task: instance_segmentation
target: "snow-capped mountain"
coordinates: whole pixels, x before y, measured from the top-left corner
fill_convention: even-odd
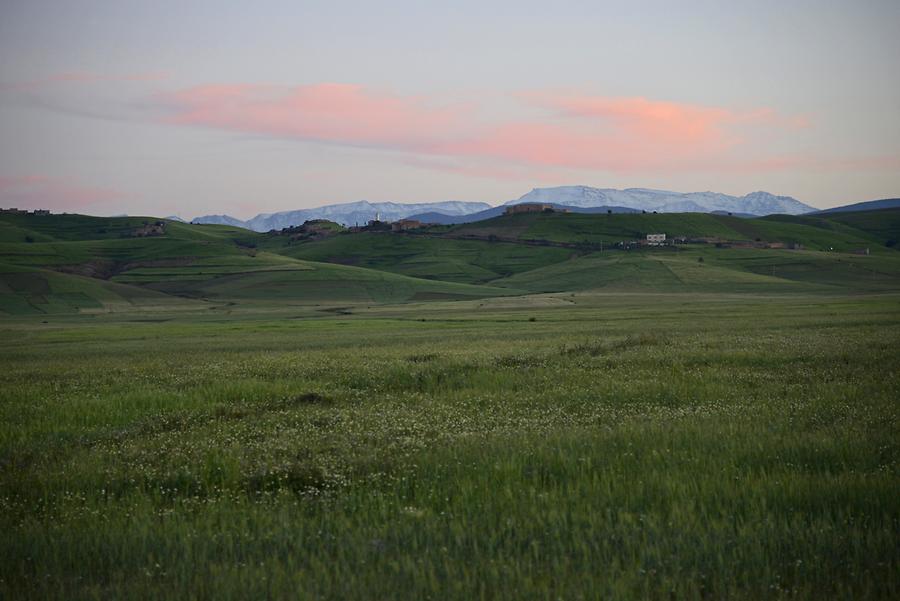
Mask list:
[[[788,214],[801,214],[817,210],[790,197],[773,195],[766,192],[756,192],[739,197],[713,192],[700,192],[684,193],[638,188],[632,188],[623,190],[594,188],[585,186],[563,186],[550,188],[537,188],[517,199],[506,202],[503,206],[527,202],[548,203],[560,206],[587,209],[602,207],[618,210],[630,209],[663,212],[711,212],[718,211],[749,215]],[[358,201],[315,208],[260,214],[245,222],[227,215],[211,215],[195,218],[192,223],[226,224],[262,232],[295,226],[312,219],[327,219],[345,225],[364,224],[377,217],[385,221],[392,221],[412,216],[438,214],[456,218],[447,220],[435,218],[429,219],[437,222],[458,223],[488,218],[501,212],[487,203],[451,201],[428,203],[406,203]]]
[[[235,226],[239,227],[246,228],[247,224],[243,221],[228,215],[210,215],[196,218],[191,221],[192,224],[214,224]]]
[[[404,203],[359,201],[350,203],[331,205],[316,208],[260,214],[247,221],[243,221],[224,215],[214,215],[195,218],[191,223],[213,223],[235,225],[261,232],[299,225],[308,220],[317,219],[327,219],[345,225],[364,224],[378,216],[381,220],[390,221],[405,218],[418,213],[434,212],[446,215],[464,215],[492,208],[489,204],[481,202],[471,202],[451,201],[428,203]]]
[[[562,186],[550,188],[537,188],[517,199],[504,204],[511,205],[527,202],[548,203],[578,207],[591,207],[608,205],[663,212],[702,212],[723,211],[756,215],[781,214],[801,214],[817,210],[793,198],[760,191],[739,197],[713,192],[700,192],[684,193],[638,188],[633,188],[622,190],[593,188],[585,186]]]

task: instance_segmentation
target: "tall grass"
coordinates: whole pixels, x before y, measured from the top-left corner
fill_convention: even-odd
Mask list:
[[[288,321],[257,314],[210,320],[121,323],[123,315],[43,324],[21,320],[1,323],[6,343],[0,351],[0,526],[0,598],[133,598],[514,599],[897,598],[900,594],[897,400],[900,396],[900,313],[897,298],[616,297],[581,295],[571,303],[505,309],[466,303],[374,309],[360,314]]]

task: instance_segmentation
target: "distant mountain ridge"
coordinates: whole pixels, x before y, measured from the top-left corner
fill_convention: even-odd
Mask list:
[[[641,188],[619,189],[602,189],[583,186],[562,186],[549,188],[536,188],[517,199],[509,201],[498,207],[482,202],[447,201],[430,203],[356,202],[323,206],[317,208],[259,214],[246,222],[227,215],[211,215],[195,218],[191,223],[211,223],[237,226],[261,232],[295,226],[312,219],[327,219],[346,225],[363,224],[377,217],[387,221],[413,217],[425,221],[448,224],[471,222],[490,218],[501,214],[506,206],[528,202],[545,203],[579,212],[599,212],[609,210],[616,212],[640,211],[677,212],[729,212],[734,214],[760,216],[772,214],[796,215],[817,210],[793,198],[760,191],[739,197],[713,192],[682,193]]]
[[[235,218],[228,215],[223,214],[221,215],[210,215],[196,218],[191,221],[192,224],[210,224],[227,225],[240,227],[250,229],[247,222]]]
[[[434,212],[413,215],[409,217],[426,223],[435,223],[443,225],[449,225],[481,221],[502,215],[505,211],[506,206],[499,206],[468,215],[446,215]],[[640,210],[627,207],[605,205],[597,207],[576,207],[554,203],[548,203],[558,210],[566,210],[577,213],[640,213]]]
[[[889,209],[900,208],[900,198],[884,199],[860,202],[818,211],[817,214],[823,214],[841,212],[848,212],[865,211]]]
[[[437,212],[446,215],[465,215],[492,208],[489,204],[482,202],[449,201],[428,203],[406,203],[357,201],[359,202],[330,205],[315,208],[260,214],[247,221],[243,221],[226,215],[213,215],[196,218],[191,223],[209,223],[234,225],[260,232],[300,225],[305,221],[313,219],[327,219],[345,225],[364,224],[377,217],[389,221],[406,218],[416,213]]]
[[[762,216],[770,214],[787,214],[796,215],[817,210],[791,197],[774,195],[763,191],[754,192],[741,197],[712,192],[697,192],[685,193],[641,188],[619,189],[601,189],[584,186],[561,186],[550,188],[537,188],[517,199],[504,204],[511,205],[528,202],[551,203],[576,207],[621,206],[642,210],[664,212],[705,212],[722,211]]]

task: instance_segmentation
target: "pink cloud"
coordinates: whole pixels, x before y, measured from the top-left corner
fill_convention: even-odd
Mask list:
[[[166,111],[163,122],[181,126],[196,126],[244,133],[346,145],[375,147],[403,152],[417,157],[418,165],[479,177],[533,179],[538,172],[548,180],[567,169],[630,173],[649,172],[728,171],[761,172],[829,164],[851,166],[853,161],[827,161],[810,156],[773,156],[768,142],[811,126],[808,116],[787,116],[767,107],[739,110],[731,108],[630,97],[540,93],[521,94],[513,96],[539,113],[527,119],[486,118],[475,105],[442,105],[426,98],[377,92],[352,84],[323,83],[290,87],[250,84],[198,86],[156,97]],[[859,165],[892,164],[892,159],[862,160]]]
[[[527,99],[556,113],[544,120],[485,125],[466,107],[435,108],[422,98],[374,93],[357,85],[327,83],[287,88],[248,84],[199,86],[160,97],[170,113],[164,121],[171,123],[342,144],[380,147],[431,155],[458,157],[485,157],[534,166],[585,168],[621,171],[679,165],[696,156],[718,153],[739,142],[724,126],[748,118],[723,109],[630,98],[532,95]]]
[[[538,96],[534,99],[540,104],[559,110],[562,114],[595,122],[600,121],[629,135],[636,137],[680,143],[718,142],[724,137],[723,126],[729,122],[734,122],[736,118],[734,113],[724,108],[693,105],[663,101],[655,101],[640,97],[626,98],[591,96],[568,96],[556,97]]]
[[[120,200],[126,197],[124,193],[108,188],[87,185],[69,179],[44,176],[27,175],[23,176],[0,176],[0,205],[7,207],[16,207],[22,209],[50,209],[56,211],[70,211],[74,212],[98,205]]]
[[[450,154],[499,158],[537,166],[553,166],[617,172],[695,170],[712,168],[741,147],[750,147],[742,130],[749,126],[776,130],[808,126],[808,121],[801,118],[786,118],[767,108],[741,112],[725,108],[634,98],[570,95],[525,94],[520,97],[539,107],[553,112],[542,120],[502,124],[469,139],[440,147],[440,151]]]
[[[374,146],[407,150],[420,150],[451,132],[460,125],[462,108],[432,108],[423,98],[375,93],[351,84],[324,83],[288,88],[258,85],[213,85],[199,86],[161,97],[173,113],[165,120],[172,124],[200,126],[250,133],[363,146]]]

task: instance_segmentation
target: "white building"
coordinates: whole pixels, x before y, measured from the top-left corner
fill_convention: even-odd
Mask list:
[[[660,234],[649,234],[646,236],[647,244],[651,246],[656,246],[665,245],[666,241],[666,236],[665,232]]]

